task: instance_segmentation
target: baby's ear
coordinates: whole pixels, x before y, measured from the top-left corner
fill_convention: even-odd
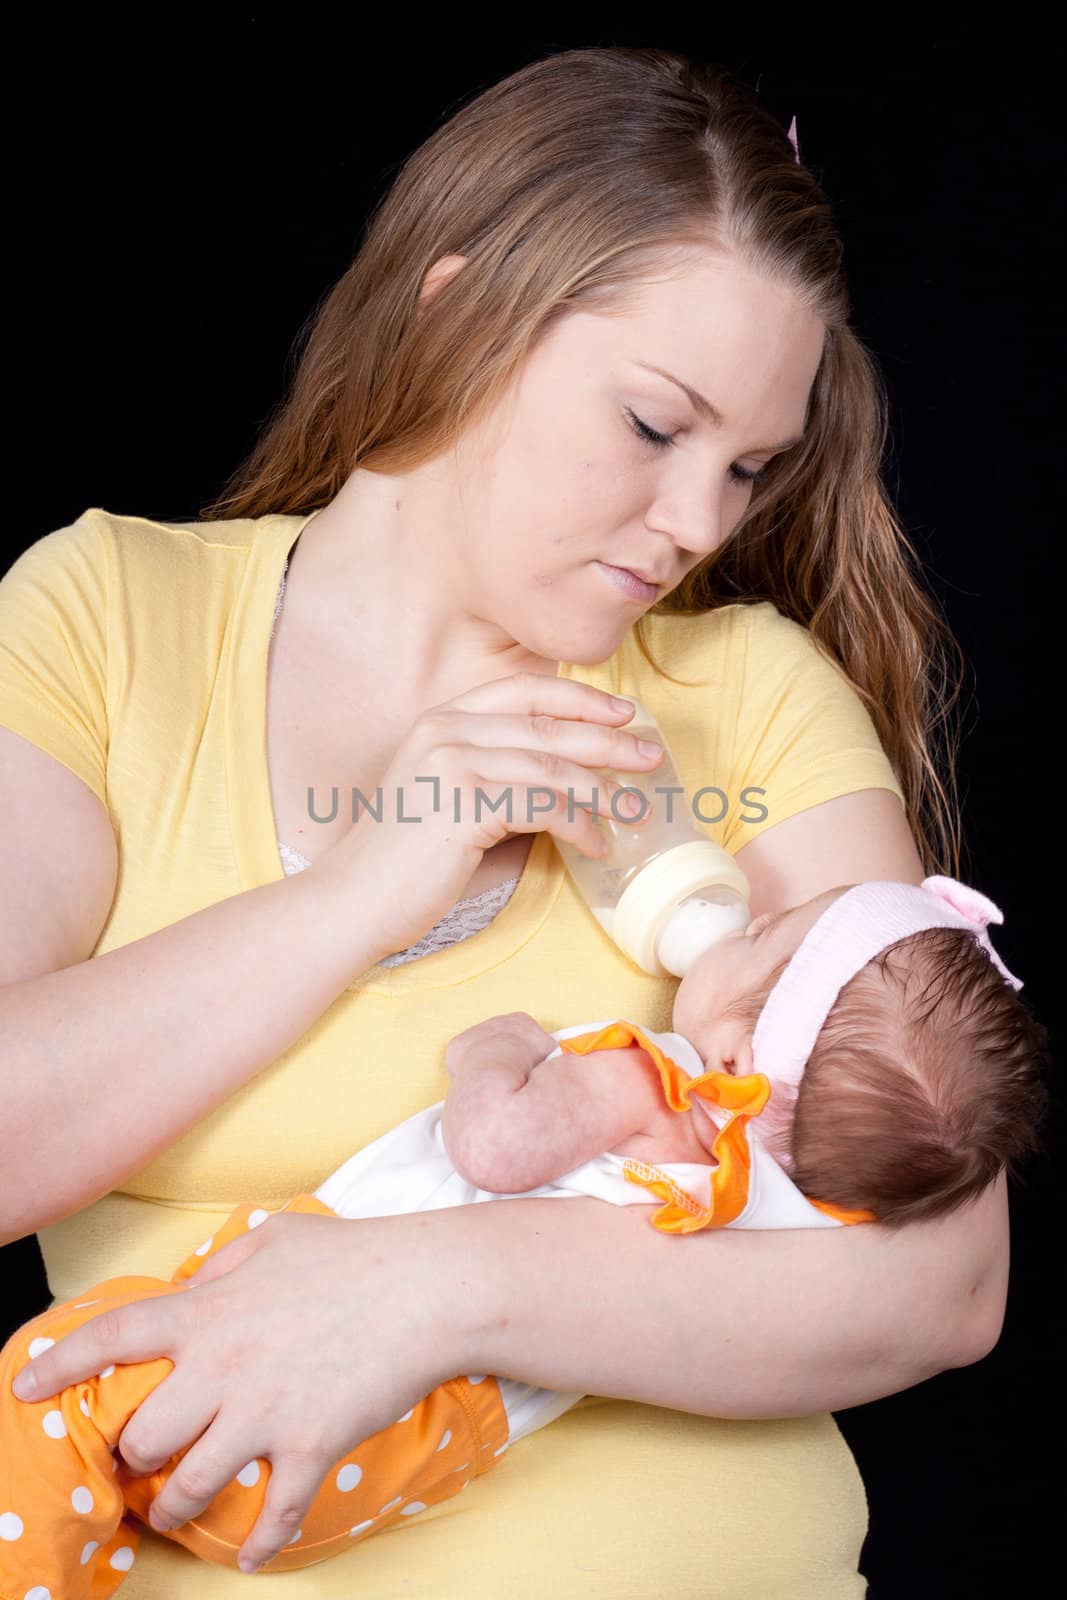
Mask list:
[[[751,1031],[740,1017],[725,1018],[721,1024],[724,1031],[720,1048],[720,1061],[707,1063],[708,1069],[725,1071],[735,1076],[751,1075],[755,1070]]]

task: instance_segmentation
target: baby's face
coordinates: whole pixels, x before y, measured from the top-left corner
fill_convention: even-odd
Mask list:
[[[698,958],[678,986],[674,1000],[672,1028],[690,1040],[700,1054],[707,1069],[742,1073],[751,1070],[745,1039],[749,1031],[736,1019],[722,1016],[727,1004],[765,983],[773,970],[796,950],[803,938],[829,905],[852,885],[842,885],[819,893],[808,901],[779,913],[763,913],[744,928],[727,935]]]

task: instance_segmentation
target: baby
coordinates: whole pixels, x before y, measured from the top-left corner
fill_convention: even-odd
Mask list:
[[[548,1034],[525,1012],[494,1017],[457,1035],[445,1049],[449,1094],[351,1157],[312,1195],[297,1195],[280,1209],[349,1217],[381,1216],[522,1195],[598,1197],[616,1204],[663,1202],[648,1220],[661,1231],[682,1234],[709,1227],[832,1227],[871,1220],[891,1225],[947,1212],[972,1197],[1035,1147],[1046,1098],[1047,1034],[1015,995],[1020,986],[992,949],[985,924],[1004,920],[992,901],[948,877],[930,877],[921,885],[874,883],[834,888],[782,913],[766,913],[710,948],[694,963],[674,994],[673,1032],[661,1034],[624,1020],[573,1025]],[[19,1401],[10,1385],[29,1359],[110,1306],[188,1289],[202,1260],[271,1213],[247,1203],[177,1269],[172,1279],[112,1278],[89,1289],[81,1303],[56,1305],[18,1330],[0,1353],[0,1592],[70,1600],[105,1600],[132,1566],[148,1509],[185,1451],[147,1477],[132,1477],[115,1448],[128,1419],[172,1368],[167,1358],[113,1367],[44,1401]],[[292,1542],[260,1570],[275,1572],[307,1566],[451,1496],[493,1466],[511,1443],[556,1418],[581,1398],[486,1375],[464,1375],[444,1384],[332,1466]],[[270,1465],[254,1459],[194,1518],[166,1535],[207,1559],[232,1567],[263,1506]]]

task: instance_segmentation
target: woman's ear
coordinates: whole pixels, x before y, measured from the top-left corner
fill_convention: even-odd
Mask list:
[[[448,281],[467,264],[467,257],[457,254],[450,254],[440,258],[432,264],[425,274],[419,297],[420,309]]]

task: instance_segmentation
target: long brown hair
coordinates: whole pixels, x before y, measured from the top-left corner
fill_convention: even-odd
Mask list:
[[[907,817],[926,871],[960,876],[960,834],[954,775],[962,651],[921,580],[921,566],[895,515],[880,471],[889,427],[886,389],[873,357],[851,329],[841,240],[820,183],[796,158],[782,126],[741,79],[719,64],[696,64],[667,49],[611,47],[568,50],[530,63],[457,110],[409,158],[366,222],[357,256],[297,338],[290,388],[250,455],[203,514],[207,519],[309,512],[329,504],[356,465],[391,475],[410,471],[450,447],[460,432],[504,398],[540,336],[572,309],[618,314],[649,279],[696,247],[731,253],[744,267],[785,283],[827,327],[802,445],[775,458],[732,536],[656,605],[651,614],[702,613],[725,604],[767,600],[809,630],[817,650],[842,669],[866,706],[905,794]],[[437,259],[455,253],[468,263],[421,304],[424,275]],[[639,618],[634,637],[653,669],[654,662]]]

